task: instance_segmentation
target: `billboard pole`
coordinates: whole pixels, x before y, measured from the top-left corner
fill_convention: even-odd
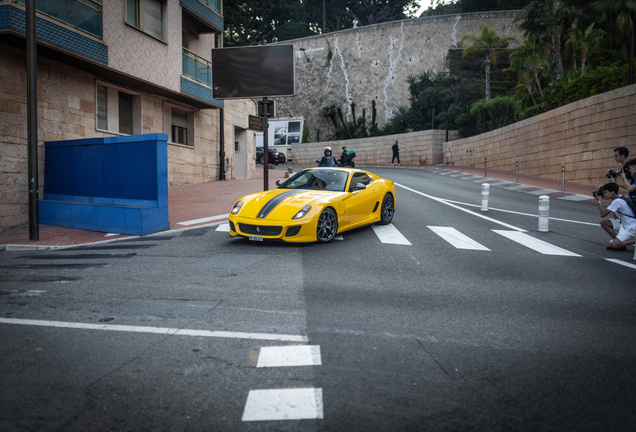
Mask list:
[[[263,154],[264,183],[264,191],[269,190],[269,180],[268,176],[269,164],[268,138],[268,121],[269,113],[267,107],[267,97],[263,97],[263,113],[264,121],[263,144],[264,149]]]
[[[37,117],[37,63],[36,20],[36,0],[26,0],[26,11],[27,62],[27,120],[28,142],[28,171],[29,225],[29,239],[31,243],[39,241],[39,191],[38,168],[38,150],[37,146],[38,140]]]

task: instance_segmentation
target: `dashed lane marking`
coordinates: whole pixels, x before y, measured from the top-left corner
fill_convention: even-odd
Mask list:
[[[525,233],[515,231],[497,230],[492,230],[492,231],[520,244],[545,255],[568,256],[580,257],[582,256],[541,240],[535,238]]]
[[[25,325],[47,327],[51,327],[76,329],[110,331],[157,334],[162,334],[174,336],[185,336],[208,337],[240,339],[270,340],[277,341],[299,342],[304,343],[308,342],[307,336],[278,334],[253,333],[199,330],[155,327],[115,325],[105,324],[95,324],[53,321],[20,319],[6,318],[0,318],[0,324]]]
[[[411,243],[391,224],[386,225],[371,225],[374,231],[382,243],[388,244],[411,245]]]
[[[607,261],[622,265],[631,268],[636,269],[636,264],[633,264],[629,263],[616,259],[606,259]]]
[[[491,250],[460,232],[454,228],[448,227],[428,226],[428,228],[441,237],[456,248],[459,249],[478,250],[489,251]]]
[[[250,390],[248,396],[242,419],[243,421],[299,420],[306,419],[323,419],[323,407],[322,388],[294,388],[292,389],[280,389]]]
[[[215,231],[220,232],[230,232],[229,223],[223,223],[219,225]]]
[[[274,367],[309,366],[314,366],[321,365],[321,359],[320,346],[316,345],[307,345],[303,346],[275,346],[261,347],[257,364],[257,368]]]

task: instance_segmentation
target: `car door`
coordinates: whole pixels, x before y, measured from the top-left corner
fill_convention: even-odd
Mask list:
[[[373,185],[372,179],[365,172],[354,172],[348,187],[349,196],[345,199],[349,213],[349,226],[350,228],[367,223],[374,218],[373,212],[377,199],[377,185]],[[360,190],[353,190],[357,184],[363,184],[367,188]]]

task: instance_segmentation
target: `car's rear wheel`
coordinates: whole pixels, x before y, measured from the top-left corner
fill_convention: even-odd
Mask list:
[[[264,162],[264,157],[261,156],[259,160],[257,161],[261,164],[265,163]]]
[[[377,223],[380,225],[385,225],[390,224],[392,220],[394,215],[394,201],[393,196],[388,192],[384,197],[381,208],[381,220]]]
[[[316,234],[317,236],[317,241],[321,243],[325,243],[331,241],[335,236],[337,232],[338,228],[338,223],[337,216],[334,210],[327,208],[320,214],[318,221]]]

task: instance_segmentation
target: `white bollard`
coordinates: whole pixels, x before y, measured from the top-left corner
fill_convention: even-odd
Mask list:
[[[636,245],[635,243],[635,248],[634,253],[633,260],[636,261]]]
[[[481,211],[488,211],[489,188],[491,186],[487,183],[483,183],[482,185],[481,198]]]
[[[550,197],[542,194],[539,198],[539,204],[538,213],[539,219],[538,232],[549,232],[549,205]]]

